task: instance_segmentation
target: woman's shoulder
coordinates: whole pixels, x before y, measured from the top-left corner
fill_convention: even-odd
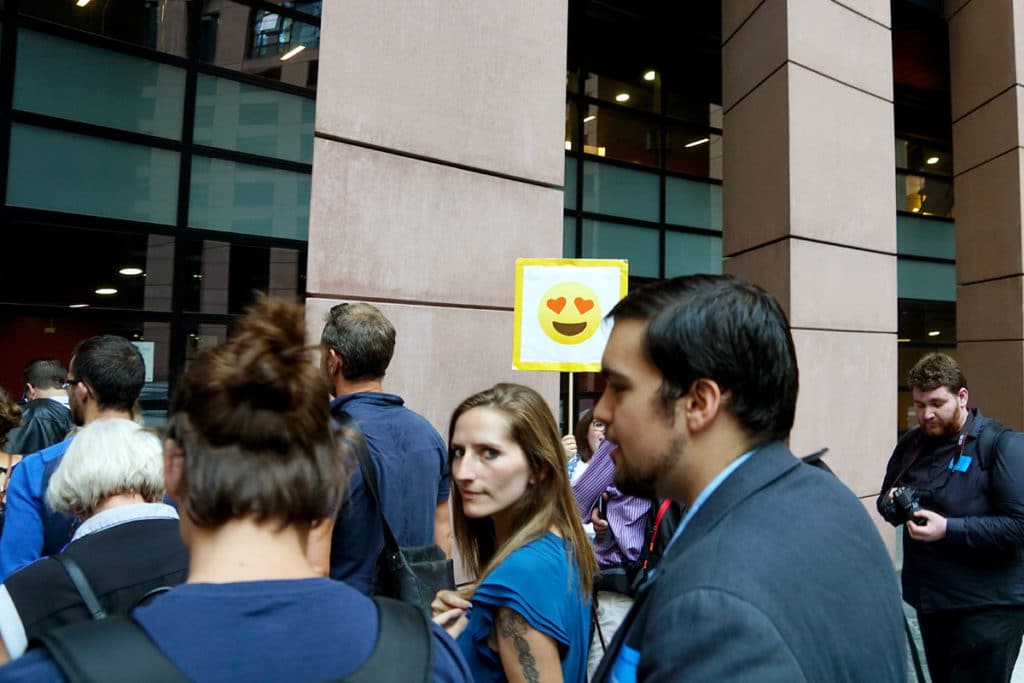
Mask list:
[[[510,577],[522,577],[526,575],[532,578],[539,573],[564,572],[569,563],[569,556],[566,541],[553,533],[547,532],[541,536],[527,543],[515,550],[490,573],[485,582],[493,578],[498,582]]]

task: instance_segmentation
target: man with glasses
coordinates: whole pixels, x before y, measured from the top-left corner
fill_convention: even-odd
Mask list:
[[[8,486],[3,534],[0,538],[0,580],[4,580],[20,568],[42,557],[59,552],[69,540],[73,519],[49,510],[44,503],[46,489],[50,478],[57,468],[70,442],[70,438],[25,457],[15,469]],[[138,349],[126,339],[111,335],[91,337],[79,343],[73,351],[69,375],[61,385],[66,389],[72,420],[76,426],[83,426],[96,420],[111,417],[132,419],[132,409],[145,381],[144,361]]]
[[[54,359],[36,359],[27,364],[23,370],[24,394],[27,402],[23,407],[23,424],[9,434],[6,450],[13,454],[33,453],[62,441],[73,427],[69,409],[67,392],[61,387],[67,373],[62,363]]]

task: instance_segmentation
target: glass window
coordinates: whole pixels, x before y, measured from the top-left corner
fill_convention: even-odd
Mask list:
[[[577,185],[577,159],[573,157],[566,157],[565,162],[564,185],[564,207],[572,209],[576,207]]]
[[[197,156],[193,158],[190,190],[189,225],[193,227],[300,240],[308,240],[308,230],[311,178],[307,174]]]
[[[956,307],[954,302],[916,300],[906,299],[901,297],[898,302],[899,317],[898,322],[898,335],[901,346],[899,377],[901,385],[906,381],[909,371],[916,358],[907,362],[902,354],[903,344],[920,345],[954,345],[956,338]]]
[[[700,273],[722,274],[722,238],[714,236],[673,232],[666,232],[665,245],[665,277],[672,277]]]
[[[19,3],[21,13],[91,33],[174,55],[185,57],[187,47],[187,19],[189,0],[162,0],[158,2],[143,2],[139,0],[93,0],[83,7],[72,1],[30,0]]]
[[[897,138],[895,142],[896,146],[895,155],[897,168],[907,170],[950,176],[952,175],[952,154],[946,149],[927,143]]]
[[[721,136],[706,129],[689,127],[679,124],[668,124],[666,131],[666,169],[673,172],[684,173],[688,175],[721,179],[722,163],[722,141]]]
[[[18,109],[105,126],[180,140],[186,71],[175,67],[27,30],[21,30],[18,37],[16,71],[13,106]]]
[[[666,222],[685,226],[706,228],[720,231],[722,227],[722,185],[666,176]]]
[[[256,9],[239,3],[226,0],[202,0],[200,7],[200,34],[198,58],[207,63],[299,87],[314,89],[316,85],[320,28],[316,25],[263,9]],[[297,3],[312,9],[316,3]]]
[[[566,107],[565,136],[565,150],[568,152],[579,152],[577,139],[578,127],[578,105],[572,101],[568,101]]]
[[[198,76],[194,138],[195,143],[306,163],[311,163],[312,157],[315,100],[308,98],[201,74]]]
[[[0,299],[6,303],[30,304],[82,308],[124,308],[170,311],[173,276],[174,238],[166,235],[113,232],[17,223],[5,231],[5,241],[10,254],[33,255],[28,258],[7,260],[3,287],[0,291]],[[42,261],[58,263],[54,268],[59,277],[39,277]]]
[[[954,264],[936,263],[899,258],[897,262],[898,288],[898,297],[905,298],[945,301],[956,301],[956,273]]]
[[[176,220],[179,166],[179,153],[170,151],[19,124],[12,126],[8,180],[8,204],[16,206],[174,225]]]
[[[899,254],[921,256],[935,258],[955,259],[956,250],[955,246],[955,224],[951,221],[946,221],[916,217],[903,214],[897,216],[897,250]]]
[[[952,179],[908,174],[897,172],[896,177],[897,192],[896,201],[896,210],[928,215],[952,218],[954,214],[954,199]]]
[[[583,233],[582,258],[593,258],[629,259],[629,276],[654,278],[659,277],[660,250],[658,230],[624,225],[601,221],[583,220]]]
[[[563,247],[562,258],[576,258],[576,218],[569,216],[563,218]]]
[[[659,221],[659,179],[658,174],[592,162],[585,162],[583,172],[583,207],[584,211],[655,221]]]
[[[584,117],[584,129],[583,152],[587,154],[656,167],[660,159],[660,129],[656,122],[643,116],[613,108],[604,108],[592,104],[586,106]]]
[[[188,240],[185,245],[184,310],[218,314],[238,314],[253,302],[257,291],[294,299],[302,296],[304,287],[300,252],[296,249],[242,245],[220,240]]]

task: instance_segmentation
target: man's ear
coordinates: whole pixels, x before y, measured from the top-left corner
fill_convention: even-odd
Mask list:
[[[27,382],[24,385],[24,396],[29,400],[33,400],[35,396],[36,390],[34,386],[31,383]]]
[[[179,443],[173,439],[167,438],[164,442],[163,458],[164,470],[164,481],[168,496],[176,503],[181,504],[181,485],[183,477],[184,461],[185,454]]]
[[[337,351],[332,348],[327,348],[328,360],[328,367],[329,373],[333,376],[341,373],[343,366],[343,359]]]
[[[958,402],[961,407],[966,407],[968,404],[968,400],[969,396],[968,391],[966,387],[962,387],[957,394]]]
[[[686,422],[687,429],[692,433],[702,431],[712,423],[723,407],[723,394],[720,386],[712,379],[702,378],[694,381],[687,393],[677,400],[677,418],[679,417],[678,413],[682,412],[682,417]]]

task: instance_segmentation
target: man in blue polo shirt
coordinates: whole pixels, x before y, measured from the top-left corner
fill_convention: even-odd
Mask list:
[[[70,438],[28,456],[15,468],[8,485],[3,533],[0,537],[0,582],[20,568],[42,557],[59,552],[69,540],[73,519],[49,510],[44,503],[46,487],[51,476],[58,466],[70,442]],[[68,378],[64,384],[67,389],[72,420],[79,427],[100,418],[113,417],[132,419],[131,410],[145,381],[144,361],[138,349],[126,339],[110,334],[82,340],[74,349]]]
[[[345,303],[331,308],[321,338],[321,364],[335,397],[331,405],[332,415],[347,414],[359,425],[375,469],[383,513],[400,546],[419,546],[437,543],[449,556],[451,551],[451,531],[448,505],[450,477],[445,441],[425,418],[404,406],[403,398],[383,391],[382,382],[394,351],[396,335],[394,325],[375,307],[365,303]],[[367,594],[371,591],[374,565],[384,543],[380,513],[357,468],[351,479],[347,496],[339,510],[332,536],[329,573],[332,578],[343,580]]]
[[[641,681],[905,681],[905,644],[900,597],[892,564],[876,528],[855,495],[833,476],[799,461],[785,443],[794,422],[798,385],[797,360],[789,326],[779,304],[761,288],[729,276],[690,276],[655,283],[633,291],[608,314],[614,323],[601,363],[608,384],[593,414],[607,425],[607,438],[620,446],[612,454],[617,488],[634,495],[683,501],[687,511],[653,575],[642,587],[592,681],[622,683]]]

